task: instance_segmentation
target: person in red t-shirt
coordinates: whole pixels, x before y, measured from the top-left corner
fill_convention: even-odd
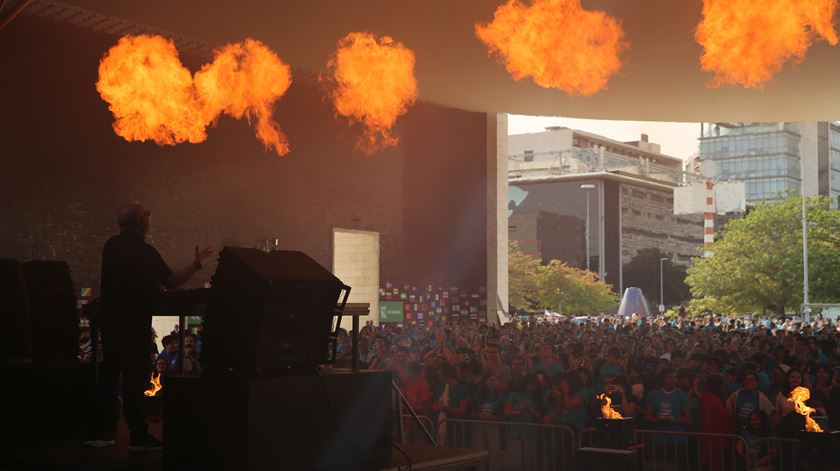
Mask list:
[[[404,394],[407,400],[418,416],[423,420],[429,417],[431,400],[430,395],[430,390],[424,374],[422,366],[417,362],[413,362],[408,364],[406,368],[408,380],[404,390]],[[417,426],[413,417],[404,417],[404,428],[407,440],[413,443],[422,442],[424,435],[421,428]],[[430,420],[423,424],[431,431],[432,424]]]

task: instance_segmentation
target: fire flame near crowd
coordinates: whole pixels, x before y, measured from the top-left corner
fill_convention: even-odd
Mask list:
[[[156,396],[158,392],[163,388],[160,381],[160,374],[156,375],[152,372],[150,379],[150,388],[144,392],[144,396],[148,397],[152,397]]]
[[[364,127],[364,132],[357,142],[356,149],[369,156],[386,147],[396,145],[399,139],[391,135],[390,131],[399,116],[403,115],[415,101],[418,94],[417,83],[414,74],[415,56],[411,50],[387,36],[376,38],[372,33],[354,32],[339,40],[337,51],[326,64],[331,76],[325,79],[330,86],[330,96],[337,114],[348,118],[351,123],[361,123]]]
[[[787,400],[795,403],[795,411],[804,416],[806,421],[805,428],[807,432],[823,432],[822,428],[809,416],[816,411],[816,410],[804,404],[810,397],[810,392],[808,388],[802,387],[798,387],[791,391],[791,397]]]
[[[206,128],[217,121],[222,113],[238,119],[245,117],[255,126],[258,138],[279,155],[285,155],[289,150],[287,139],[272,118],[273,108],[276,101],[285,94],[291,83],[291,70],[279,57],[259,41],[248,39],[244,42],[227,45],[215,51],[215,61],[205,65],[193,76],[182,64],[173,42],[159,36],[123,36],[105,55],[100,62],[99,77],[96,87],[115,117],[113,128],[118,135],[129,141],[153,141],[160,145],[174,145],[182,142],[199,143],[207,139]]]
[[[723,85],[739,84],[747,88],[760,88],[778,72],[786,61],[802,62],[808,49],[816,37],[822,37],[832,46],[837,44],[838,38],[832,24],[837,5],[836,0],[774,0],[758,2],[754,0],[704,0],[702,19],[696,30],[695,39],[705,48],[701,58],[702,70],[715,74],[707,85],[713,88]]]
[[[601,408],[602,418],[607,419],[623,419],[622,415],[611,407],[611,401],[610,397],[604,394],[602,394],[597,396],[597,398],[601,403]]]
[[[530,7],[519,0],[511,0],[496,10],[493,21],[488,24],[475,24],[475,35],[488,46],[489,53],[498,55],[513,78],[519,80],[529,76],[539,85],[545,88],[557,88],[571,95],[593,95],[605,87],[610,77],[621,69],[620,55],[627,47],[620,21],[600,11],[588,11],[583,9],[579,0],[532,0]]]

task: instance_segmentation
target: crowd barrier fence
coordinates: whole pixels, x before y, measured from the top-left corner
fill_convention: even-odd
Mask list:
[[[446,419],[437,425],[438,442],[450,447],[469,448],[484,448],[489,450],[488,464],[478,469],[493,471],[512,470],[575,470],[574,456],[577,445],[575,434],[571,428],[561,425],[550,425],[481,420]]]

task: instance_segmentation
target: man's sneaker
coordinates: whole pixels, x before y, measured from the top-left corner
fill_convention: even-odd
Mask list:
[[[148,433],[137,436],[131,435],[129,443],[128,450],[132,452],[145,452],[160,451],[162,447],[162,442]]]
[[[115,445],[115,439],[112,437],[95,437],[85,442],[85,446],[89,447],[98,448],[113,446]]]

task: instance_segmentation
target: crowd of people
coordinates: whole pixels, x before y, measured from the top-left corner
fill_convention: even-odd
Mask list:
[[[633,417],[637,428],[663,431],[741,434],[749,444],[767,436],[794,437],[804,426],[804,417],[794,411],[794,403],[788,400],[793,389],[802,385],[810,390],[809,404],[824,427],[840,429],[840,326],[822,318],[809,323],[763,318],[646,319],[600,316],[549,323],[509,323],[501,327],[474,323],[427,326],[365,325],[360,331],[360,359],[365,368],[393,371],[394,379],[416,412],[438,423],[448,418],[525,423],[562,424],[576,431],[593,425],[600,412],[599,394],[608,394],[615,409],[625,417]],[[342,334],[339,344],[339,360],[349,358],[350,340]]]

